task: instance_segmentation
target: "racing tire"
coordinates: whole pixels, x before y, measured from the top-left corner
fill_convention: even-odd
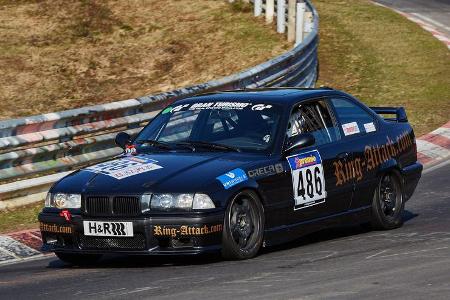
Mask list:
[[[243,191],[234,197],[230,202],[226,210],[224,220],[224,228],[222,236],[222,249],[221,253],[223,258],[231,260],[239,260],[248,259],[256,256],[262,244],[263,240],[265,219],[264,214],[264,209],[256,193],[252,191]]]
[[[85,254],[71,253],[55,252],[55,254],[58,258],[64,262],[72,265],[81,266],[88,266],[94,264],[99,261],[102,256],[101,254]]]
[[[388,230],[397,228],[402,226],[403,224],[402,214],[404,209],[404,202],[403,191],[400,174],[394,171],[394,172],[383,174],[375,191],[372,203],[372,215],[370,224],[372,229],[381,230]]]

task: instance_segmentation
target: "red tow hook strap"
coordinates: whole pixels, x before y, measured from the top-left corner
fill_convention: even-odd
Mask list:
[[[64,217],[67,222],[70,222],[71,220],[71,214],[68,210],[64,210],[60,212],[59,215],[59,216]]]

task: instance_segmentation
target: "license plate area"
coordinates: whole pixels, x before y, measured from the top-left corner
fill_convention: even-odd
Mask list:
[[[84,233],[85,236],[93,236],[116,237],[133,237],[134,233],[133,232],[133,222],[109,221],[83,221]]]

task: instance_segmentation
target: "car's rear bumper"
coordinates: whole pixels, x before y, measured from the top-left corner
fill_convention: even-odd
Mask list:
[[[73,215],[70,221],[54,213],[43,213],[39,214],[43,244],[42,251],[77,253],[94,253],[101,254],[112,253],[158,255],[179,255],[198,254],[220,250],[221,246],[223,219],[223,212],[191,217],[174,216],[166,217],[142,217],[138,218],[102,217],[84,217],[80,215]],[[133,223],[133,237],[104,237],[84,235],[83,221],[124,221]]]
[[[415,190],[421,177],[422,172],[423,168],[422,164],[418,162],[415,163],[403,168],[401,171],[403,176],[404,197],[406,201],[411,197]]]

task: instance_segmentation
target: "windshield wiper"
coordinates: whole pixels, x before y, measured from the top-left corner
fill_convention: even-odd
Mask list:
[[[238,148],[231,146],[226,145],[202,141],[183,141],[185,142],[180,142],[175,145],[179,146],[188,146],[195,147],[192,149],[194,152],[196,147],[207,148],[217,150],[233,151],[237,152],[241,152],[242,151]]]
[[[171,145],[168,143],[158,141],[148,139],[150,140],[142,140],[136,141],[136,144],[149,144],[149,145],[157,148],[166,149],[172,149]]]

